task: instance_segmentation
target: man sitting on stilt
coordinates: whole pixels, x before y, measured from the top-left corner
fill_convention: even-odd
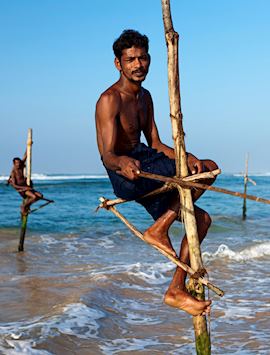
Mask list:
[[[32,180],[30,186],[27,185],[26,178],[24,174],[25,163],[27,158],[27,153],[25,153],[23,158],[15,157],[13,160],[13,168],[9,177],[8,182],[21,196],[23,200],[21,207],[20,206],[22,215],[28,214],[30,210],[30,206],[37,201],[41,199],[50,202],[54,202],[51,200],[45,199],[41,193],[35,190],[34,191]]]
[[[114,43],[115,65],[120,74],[119,80],[102,93],[96,105],[96,126],[98,147],[102,161],[107,171],[115,193],[118,197],[128,200],[136,200],[144,206],[156,222],[144,232],[144,239],[148,242],[157,246],[176,258],[176,253],[172,246],[168,233],[169,228],[175,220],[180,220],[179,215],[180,206],[178,193],[174,191],[167,192],[156,196],[140,199],[144,195],[162,186],[164,183],[139,177],[140,170],[151,173],[166,176],[172,176],[176,175],[174,150],[161,142],[154,117],[153,103],[150,92],[141,86],[146,77],[150,63],[150,56],[148,52],[148,38],[133,30],[125,30]],[[195,316],[209,312],[211,301],[199,301],[189,294],[185,286],[186,272],[177,267],[171,283],[165,295],[164,300],[166,304],[183,310]],[[217,169],[216,163],[211,160],[199,160],[193,155],[187,152],[187,161],[190,174],[201,173]],[[204,239],[211,224],[211,219],[208,213],[195,205],[195,213],[200,243]],[[181,244],[179,259],[189,265],[189,253],[187,239],[185,235]],[[198,189],[191,191],[194,203],[205,191]],[[141,142],[142,133],[146,137],[147,145]],[[209,185],[214,182],[214,178],[202,182]]]

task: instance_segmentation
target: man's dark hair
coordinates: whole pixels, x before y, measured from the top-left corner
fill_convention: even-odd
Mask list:
[[[133,47],[133,46],[141,48],[145,48],[146,52],[148,52],[149,46],[149,41],[147,36],[145,35],[140,34],[139,32],[135,30],[128,29],[123,31],[119,38],[114,41],[113,46],[113,50],[116,58],[117,57],[120,61],[122,54],[122,50]]]
[[[13,162],[14,164],[16,160],[20,161],[22,160],[18,157],[14,157],[16,158],[13,158]]]

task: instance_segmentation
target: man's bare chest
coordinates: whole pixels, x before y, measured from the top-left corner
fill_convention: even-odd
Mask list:
[[[22,170],[16,170],[18,171],[14,171],[16,172],[14,173],[17,184],[23,184],[25,182],[25,178]]]
[[[137,133],[144,130],[144,128],[146,125],[148,120],[146,107],[144,105],[136,104],[132,104],[123,108],[121,111],[119,115],[119,124],[123,130],[127,133],[131,134],[133,133]]]

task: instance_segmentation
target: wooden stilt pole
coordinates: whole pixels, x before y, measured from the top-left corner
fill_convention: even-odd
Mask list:
[[[27,170],[26,168],[27,174],[27,185],[31,187],[31,178],[32,158],[32,128],[28,129],[27,148]],[[28,216],[28,212],[26,215],[21,214],[21,222],[20,239],[18,249],[19,252],[22,252],[24,249],[24,243],[27,225]]]
[[[24,251],[24,243],[26,231],[27,226],[28,214],[26,215],[21,215],[21,223],[20,238],[19,242],[18,251],[20,252]]]
[[[28,130],[27,147],[27,185],[30,186],[31,186],[31,182],[32,164],[32,130],[30,127]]]
[[[176,171],[177,177],[184,177],[188,175],[186,156],[182,119],[180,92],[179,66],[178,61],[178,44],[179,36],[174,30],[172,22],[170,7],[170,0],[162,0],[162,10],[168,56],[168,78],[170,105],[170,112],[173,134],[176,162]],[[181,204],[184,207],[182,211],[187,238],[189,246],[190,261],[192,269],[196,271],[202,270],[203,266],[200,249],[200,245],[198,237],[197,226],[191,192],[190,189],[181,188]],[[210,337],[208,333],[206,320],[205,316],[197,316],[193,318],[195,334],[196,348],[197,354],[211,354],[211,346]],[[198,283],[197,286],[193,280],[191,284],[192,293],[198,300],[205,300],[203,284]]]
[[[247,190],[248,174],[248,155],[247,153],[246,160],[245,168],[244,181],[244,196],[245,196],[243,200],[242,217],[243,220],[247,219],[246,218],[246,196]]]
[[[249,179],[248,172],[248,168],[249,154],[247,154],[246,157],[245,171],[244,178],[244,188],[243,199],[242,218],[244,221],[246,218],[246,212],[247,210],[246,199],[251,199],[249,194],[248,196],[247,194],[247,186],[248,182],[250,182],[254,185],[256,185],[256,182],[250,178]],[[255,200],[259,202],[270,203],[270,201],[261,198],[258,198]],[[267,201],[269,202],[266,202]]]

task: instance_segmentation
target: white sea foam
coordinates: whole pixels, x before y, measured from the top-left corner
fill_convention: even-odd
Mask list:
[[[106,174],[49,174],[37,173],[33,173],[32,176],[32,180],[40,181],[53,180],[75,180],[94,179],[108,179],[108,175]],[[255,172],[253,173],[249,173],[250,178],[251,177],[270,177],[270,172]],[[7,181],[9,177],[8,175],[0,175],[0,181]],[[230,174],[227,174],[236,177],[243,177],[244,173],[234,173]]]
[[[234,302],[230,302],[229,304],[228,302],[226,307],[223,303],[223,307],[224,317],[230,319],[238,319],[236,318],[245,319],[253,319],[254,317],[254,305],[249,306],[251,307],[246,306],[243,304],[239,304]]]
[[[120,338],[107,341],[103,344],[98,345],[105,355],[111,355],[130,352],[146,354],[147,353],[152,354],[150,353],[182,354],[191,353],[190,350],[189,344],[185,345],[189,340],[191,336],[187,338],[186,336],[177,336],[178,342],[181,338],[184,341],[177,344],[173,344],[168,340],[164,340],[159,335],[149,338],[145,337],[141,338]],[[172,348],[169,350],[165,351],[159,351],[155,349],[159,348],[159,350],[161,345],[161,349],[165,349]]]
[[[108,179],[108,175],[106,174],[101,174],[103,175],[97,174],[51,174],[33,173],[32,176],[32,180],[35,181],[50,181],[50,180],[54,181],[67,180],[76,180],[95,179]],[[249,173],[250,178],[251,177],[270,177],[270,172],[266,172],[264,173]],[[9,177],[8,175],[0,175],[0,181],[7,181]],[[230,175],[237,177],[243,177],[244,173],[235,173]]]
[[[42,244],[46,243],[45,244],[47,245],[56,244],[60,242],[54,237],[47,235],[43,234],[45,235],[42,235],[39,237],[41,241]]]
[[[104,345],[100,345],[101,350],[103,350],[106,355],[110,355],[115,354],[122,351],[128,352],[129,351],[142,351],[151,346],[154,346],[159,344],[159,340],[157,339],[145,339],[147,338],[141,339],[135,338],[125,339],[121,338],[123,339],[117,339],[110,341],[106,342]]]
[[[161,320],[157,317],[149,317],[151,316],[146,317],[145,314],[140,314],[132,312],[127,311],[126,314],[126,321],[128,324],[137,325],[149,325],[160,324],[161,322]]]
[[[104,313],[99,310],[90,308],[80,302],[75,304],[69,304],[63,308],[63,315],[52,317],[51,321],[47,321],[46,326],[47,330],[43,328],[47,336],[51,329],[56,328],[60,333],[65,334],[76,336],[80,338],[86,339],[93,338],[97,338],[98,334],[99,325],[97,320],[105,316]]]
[[[39,339],[56,336],[63,334],[75,336],[83,339],[98,338],[99,323],[96,321],[106,315],[99,310],[90,308],[81,303],[73,303],[57,309],[58,314],[48,317],[41,317],[30,320],[27,322],[13,322],[0,325],[0,351],[4,349],[4,353],[9,355],[18,354],[50,354],[49,352],[33,349],[39,341]],[[33,333],[39,333],[39,338],[33,340]],[[23,337],[32,338],[31,340],[19,340]],[[6,349],[8,345],[10,349]]]
[[[205,252],[203,255],[204,260],[210,260],[220,258],[228,258],[232,260],[239,261],[245,261],[262,257],[270,255],[270,242],[264,242],[266,243],[257,244],[246,248],[241,251],[237,252],[234,251],[230,249],[227,245],[223,244],[219,246],[216,252],[212,253]]]
[[[163,263],[157,263],[151,264],[147,263],[123,264],[112,265],[104,267],[101,269],[91,270],[91,278],[94,280],[101,280],[106,281],[111,274],[118,274],[122,273],[127,274],[131,277],[135,277],[142,280],[152,286],[157,285],[163,284],[169,281],[172,275],[166,276],[165,274],[169,271],[174,270],[175,268],[174,264],[169,262],[165,262]],[[132,288],[140,289],[140,286],[136,284],[132,286]],[[127,288],[131,287],[129,282],[125,287]],[[144,285],[142,289],[145,290],[146,286]]]
[[[16,340],[6,339],[6,344],[11,348],[8,348],[0,346],[0,350],[3,354],[10,355],[20,355],[24,354],[35,355],[51,355],[53,354],[45,350],[41,350],[33,348],[34,346],[35,348],[36,344],[33,340]]]
[[[258,176],[259,177],[270,177],[270,172],[255,172],[251,173],[251,172],[248,174],[250,178],[251,177],[253,176],[254,177]],[[231,175],[234,175],[232,176],[239,177],[243,177],[244,175],[244,173],[235,173]]]
[[[127,324],[137,325],[141,325],[160,324],[162,321],[158,314],[154,312],[152,312],[155,307],[154,302],[155,304],[155,298],[151,297],[151,302],[141,299],[137,300],[133,298],[130,298],[127,294],[127,297],[111,297],[111,301],[113,304],[115,309],[121,316]],[[158,305],[160,305],[160,301],[159,297],[156,297],[158,300]]]
[[[33,173],[32,176],[32,180],[36,181],[41,180],[41,181],[48,180],[73,180],[92,179],[108,179],[108,175],[88,174],[57,174],[59,175],[53,174],[45,174]],[[6,181],[9,177],[10,176],[2,175],[0,177],[0,181]]]
[[[174,265],[169,262],[165,262],[167,263],[156,263],[152,264],[140,263],[133,264],[128,266],[127,269],[128,274],[139,278],[149,283],[150,284],[162,284],[167,282],[169,278],[164,275],[167,271],[174,269]]]
[[[103,237],[105,238],[101,238],[95,243],[101,247],[105,248],[106,249],[110,249],[114,247],[115,245],[114,241],[111,239],[107,237]]]

